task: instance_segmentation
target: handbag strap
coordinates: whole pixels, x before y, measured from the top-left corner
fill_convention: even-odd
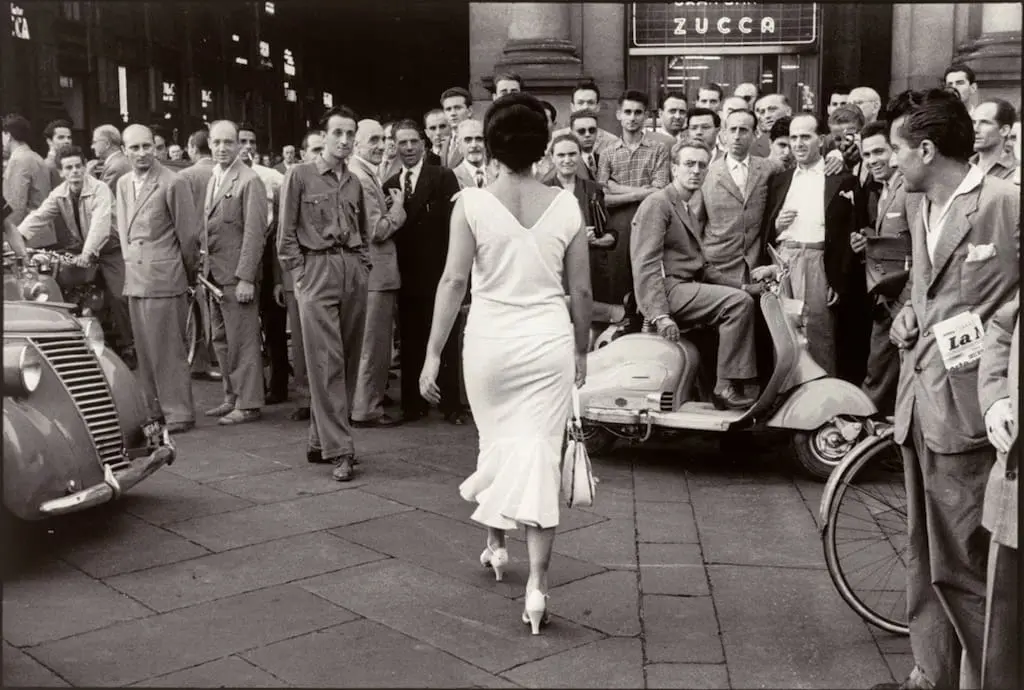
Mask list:
[[[573,415],[571,420],[577,427],[582,428],[581,413],[581,408],[578,389],[574,383],[572,386],[572,411]]]

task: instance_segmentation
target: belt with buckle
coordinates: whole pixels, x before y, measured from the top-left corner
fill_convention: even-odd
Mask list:
[[[336,255],[341,253],[343,249],[342,245],[333,245],[323,249],[308,249],[303,247],[300,250],[303,255],[312,255],[316,256],[325,255]]]

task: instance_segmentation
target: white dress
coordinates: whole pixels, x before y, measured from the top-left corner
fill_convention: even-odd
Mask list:
[[[561,456],[575,375],[573,330],[563,286],[564,256],[583,220],[574,194],[562,190],[531,228],[524,228],[504,205],[487,189],[468,188],[462,191],[465,213],[476,243],[472,275],[472,300],[464,335],[463,368],[467,395],[479,435],[480,448],[476,471],[459,486],[462,498],[479,503],[471,519],[497,529],[515,529],[518,522],[546,528],[558,525]]]

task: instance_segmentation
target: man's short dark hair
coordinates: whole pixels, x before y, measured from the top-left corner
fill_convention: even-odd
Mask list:
[[[876,120],[866,124],[860,131],[860,135],[861,141],[865,140],[873,136],[882,135],[888,143],[889,141],[890,124],[886,121]]]
[[[462,97],[467,108],[473,105],[473,101],[472,96],[467,89],[460,87],[453,87],[445,90],[441,95],[439,103],[443,106],[445,100],[456,97]]]
[[[427,139],[423,126],[411,118],[399,119],[394,125],[393,130],[393,134],[397,139],[397,134],[400,130],[409,129],[416,131],[421,140],[426,141]]]
[[[554,123],[557,119],[557,110],[554,105],[549,102],[545,100],[540,100],[541,104],[544,108],[549,118],[550,122]]]
[[[252,132],[255,136],[257,133],[257,129],[249,122],[245,121],[237,122],[237,128],[239,133],[245,131]]]
[[[792,118],[789,116],[784,116],[777,119],[773,124],[769,133],[769,140],[773,143],[778,139],[782,137],[789,137],[789,131]]]
[[[354,123],[358,123],[358,118],[354,110],[345,105],[339,104],[327,110],[320,119],[318,124],[325,132],[328,131],[328,125],[331,118],[335,116],[339,116],[345,119],[351,119]]]
[[[50,122],[46,127],[44,131],[44,138],[51,141],[54,137],[58,128],[67,128],[70,132],[73,128],[72,124],[68,121],[64,119],[58,119]]]
[[[793,115],[790,119],[790,124],[798,118],[813,118],[816,124],[815,131],[819,136],[829,134],[829,129],[825,120],[814,112],[807,111],[803,111]]]
[[[188,145],[196,149],[197,155],[204,156],[213,155],[209,143],[209,131],[206,129],[200,129],[191,134],[188,140]]]
[[[434,115],[439,115],[444,116],[444,111],[439,108],[434,108],[429,110],[425,113],[423,117],[424,127],[426,126],[426,120],[429,116]]]
[[[304,151],[306,150],[308,146],[309,138],[314,135],[318,135],[323,136],[323,131],[318,129],[311,129],[305,133],[301,141],[301,150]]]
[[[923,140],[927,139],[933,143],[941,155],[962,163],[967,163],[973,154],[974,139],[973,124],[966,106],[956,94],[951,93],[944,89],[931,89],[914,95],[908,100],[913,104],[905,115],[898,131],[901,137],[914,147],[919,146]]]
[[[65,145],[60,147],[55,154],[55,161],[59,169],[60,168],[64,159],[72,157],[79,157],[84,165],[86,158],[81,147],[74,145]]]
[[[692,107],[687,112],[687,118],[688,122],[697,117],[707,116],[711,116],[715,128],[717,129],[721,127],[721,119],[718,113],[711,109],[700,107]]]
[[[828,122],[829,126],[836,125],[851,124],[855,125],[858,130],[862,129],[866,123],[866,119],[862,111],[858,105],[846,104],[837,108],[828,118]]]
[[[757,131],[759,121],[757,115],[749,108],[731,110],[724,118],[723,124],[727,124],[728,118],[737,113],[742,113],[748,115],[752,120],[752,131],[756,133]]]
[[[9,114],[3,118],[2,127],[2,131],[8,133],[12,139],[20,143],[27,143],[30,139],[32,135],[31,123],[23,116],[19,114]]]
[[[970,67],[962,63],[953,63],[944,71],[942,80],[944,84],[949,74],[959,72],[964,73],[969,84],[976,84],[976,74]]]
[[[524,82],[521,76],[515,72],[506,70],[498,72],[494,75],[493,81],[495,90],[496,92],[498,81],[514,81],[518,83],[521,91],[525,90]]]
[[[1017,121],[1017,110],[1007,101],[1000,98],[989,98],[978,104],[992,103],[996,105],[995,121],[999,127],[1007,126],[1010,127]]]
[[[576,120],[585,119],[591,118],[597,121],[599,117],[599,114],[597,110],[589,108],[585,108],[572,112],[569,118],[569,125],[570,129],[574,129]]]
[[[830,97],[830,101],[832,95],[848,95],[852,89],[851,87],[845,84],[837,84],[832,87],[829,91]]]
[[[621,107],[625,101],[629,101],[641,103],[645,110],[649,108],[648,95],[641,91],[633,89],[630,89],[623,92],[618,99],[618,106]]]
[[[658,110],[663,110],[666,102],[668,99],[673,98],[683,100],[685,104],[689,105],[689,100],[687,96],[682,90],[672,89],[662,92],[658,100]]]
[[[596,83],[592,80],[580,80],[575,86],[571,94],[571,100],[574,101],[575,95],[578,91],[594,91],[597,97],[598,102],[600,102],[601,96],[600,90]]]
[[[720,101],[724,98],[724,91],[720,85],[714,82],[708,82],[710,83],[702,84],[698,89],[698,97],[701,90],[702,91],[713,91],[717,93]]]

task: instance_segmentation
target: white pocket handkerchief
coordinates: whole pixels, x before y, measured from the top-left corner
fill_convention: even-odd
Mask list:
[[[990,259],[996,255],[996,249],[994,244],[987,244],[975,245],[968,242],[968,253],[966,258],[966,262],[980,262]]]
[[[886,214],[886,218],[893,219],[901,217],[902,213],[900,212],[887,212]]]
[[[839,195],[847,199],[851,204],[854,203],[854,194],[852,190],[846,190],[839,192]]]

